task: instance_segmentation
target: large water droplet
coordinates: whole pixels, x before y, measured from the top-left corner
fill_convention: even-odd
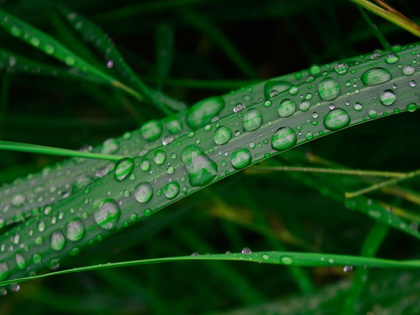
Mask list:
[[[182,125],[180,121],[175,117],[172,117],[168,119],[167,126],[168,131],[173,135],[178,133],[182,131]]]
[[[99,205],[99,209],[94,212],[94,218],[96,223],[102,228],[107,230],[111,230],[116,228],[118,220],[121,214],[121,210],[115,200],[111,199],[106,199]]]
[[[281,151],[288,149],[294,146],[297,142],[297,137],[296,133],[292,128],[288,127],[284,127],[277,130],[272,137],[271,141],[271,145],[274,150]]]
[[[56,251],[58,251],[62,249],[65,245],[65,238],[62,232],[58,231],[56,231],[52,233],[50,241],[51,243],[51,248]]]
[[[218,96],[214,96],[203,100],[198,102],[194,106],[189,109],[186,118],[186,122],[189,127],[193,129],[197,129],[206,125],[210,123],[213,118],[224,108],[224,99]]]
[[[335,69],[335,70],[338,74],[343,75],[346,73],[347,73],[349,67],[347,63],[343,62],[340,62],[336,64]]]
[[[332,130],[337,130],[342,128],[346,126],[350,123],[350,118],[348,114],[345,110],[338,108],[336,108],[328,113],[325,117],[324,120],[324,125],[327,129]]]
[[[410,65],[406,65],[403,69],[403,74],[407,76],[410,76],[414,74],[415,70],[415,68],[414,67]]]
[[[117,181],[121,181],[125,179],[126,177],[130,175],[134,167],[134,160],[131,158],[124,158],[119,161],[118,162],[115,168],[115,178]]]
[[[22,270],[26,268],[27,265],[26,260],[23,256],[22,254],[18,253],[15,256],[15,261],[18,268]]]
[[[202,149],[194,145],[189,145],[183,149],[181,156],[183,162],[184,162],[188,172],[190,185],[194,187],[203,186],[210,182],[216,177],[218,173],[217,164],[206,155]]]
[[[368,70],[364,72],[361,78],[362,82],[365,86],[371,86],[376,85],[390,81],[392,78],[391,74],[388,70],[383,68],[377,67],[378,68],[373,68]]]
[[[292,115],[295,111],[296,107],[295,102],[289,99],[284,99],[286,100],[281,101],[280,105],[279,103],[278,112],[279,116],[283,118]]]
[[[22,206],[25,202],[26,199],[24,195],[20,194],[17,194],[13,196],[11,201],[13,206],[18,207]]]
[[[381,104],[388,106],[393,104],[395,102],[396,98],[396,97],[395,93],[391,90],[386,90],[381,94],[380,99]]]
[[[138,184],[137,184],[133,192],[135,197],[137,201],[141,203],[145,203],[149,201],[152,198],[153,194],[153,189],[149,182],[142,182]]]
[[[170,182],[165,185],[164,190],[165,195],[168,199],[172,199],[176,197],[179,193],[180,187],[178,183],[179,182]]]
[[[287,90],[292,86],[289,82],[281,80],[270,80],[265,83],[264,88],[264,95],[266,99],[273,97],[282,92]]]
[[[75,218],[67,224],[66,229],[66,235],[69,240],[73,241],[77,241],[81,239],[84,235],[85,231],[85,229],[82,223],[79,219]]]
[[[398,61],[399,59],[398,55],[395,54],[395,53],[391,53],[386,57],[385,62],[389,64],[392,64]]]
[[[286,265],[289,265],[293,263],[293,258],[292,258],[289,256],[283,256],[280,258],[280,262]]]
[[[339,96],[340,92],[340,87],[338,82],[332,78],[330,77],[326,77],[328,78],[324,78],[319,84],[318,87],[318,91],[319,95],[322,100],[326,100],[328,101],[336,99]]]
[[[260,111],[256,109],[252,109],[245,113],[244,116],[243,121],[243,125],[244,131],[252,131],[256,130],[261,127],[263,120],[262,115]]]
[[[156,164],[160,165],[164,163],[166,159],[166,155],[164,151],[162,150],[156,150],[154,153],[154,160]]]
[[[252,254],[252,250],[250,248],[246,247],[244,248],[243,248],[241,252],[242,254],[246,254],[248,255]]]
[[[140,132],[144,139],[148,141],[154,141],[158,139],[161,135],[163,130],[161,122],[156,120],[151,120],[143,125],[140,130]]]
[[[104,154],[112,154],[118,151],[119,147],[119,141],[112,138],[105,141],[104,142],[101,149],[101,153]]]
[[[230,129],[226,127],[222,126],[217,129],[214,134],[214,141],[217,145],[221,145],[225,144],[229,142],[232,136],[232,133]]]
[[[245,148],[244,148],[234,151],[231,157],[231,161],[232,165],[235,169],[240,169],[245,167],[251,164],[252,158],[252,156],[249,150]]]

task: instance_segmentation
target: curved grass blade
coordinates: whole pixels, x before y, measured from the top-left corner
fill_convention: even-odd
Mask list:
[[[81,15],[61,6],[57,6],[59,10],[68,21],[72,25],[76,31],[82,35],[84,40],[93,44],[96,50],[104,54],[104,55],[107,60],[107,68],[114,68],[138,90],[140,94],[145,95],[165,113],[169,115],[174,111],[179,111],[185,109],[186,107],[184,103],[177,101],[162,93],[154,90],[145,85],[136,75],[126,62],[109,37],[96,25]]]
[[[103,154],[98,154],[87,152],[58,148],[51,147],[38,145],[21,143],[5,141],[0,141],[0,150],[4,150],[34,153],[52,155],[81,158],[100,159],[110,161],[117,161],[121,160],[124,156],[119,156]]]
[[[157,26],[156,33],[156,82],[158,90],[162,90],[164,83],[172,65],[174,50],[174,32],[173,28],[169,24],[162,23]]]
[[[5,49],[0,49],[0,68],[6,69],[10,72],[13,73],[17,72],[35,75],[47,76],[73,79],[78,78],[99,83],[104,83],[107,82],[99,77],[87,75],[84,71],[83,73],[76,68],[65,69],[37,62],[16,54]]]
[[[249,254],[236,253],[230,254],[220,254],[183,256],[163,258],[147,259],[95,265],[53,272],[40,275],[1,281],[0,286],[53,276],[88,271],[152,264],[183,261],[200,260],[209,261],[236,261],[262,263],[291,266],[314,267],[348,266],[348,265],[365,267],[380,268],[420,268],[420,260],[401,260],[403,261],[367,257],[343,255],[315,253],[281,252],[276,251],[274,252],[257,252]],[[0,264],[0,275],[2,270]]]
[[[418,95],[416,86],[409,83],[419,74],[413,66],[419,47],[417,43],[403,47],[401,51],[369,54],[354,59],[331,64],[286,76],[281,80],[271,80],[221,96],[216,96],[200,101],[187,111],[160,121],[151,121],[126,139],[126,150],[139,152],[135,157],[111,166],[108,172],[62,198],[41,190],[37,196],[44,196],[44,203],[52,202],[48,209],[5,233],[0,238],[0,245],[12,250],[0,252],[0,261],[10,270],[9,279],[23,277],[32,272],[37,272],[69,255],[77,255],[82,248],[95,243],[182,198],[258,162],[305,143],[361,123],[403,112],[411,112],[417,109]],[[370,204],[366,198],[360,196],[354,199],[356,206],[373,218],[384,222],[390,220],[390,225],[416,237],[420,237],[420,233],[405,226],[405,222],[389,214],[378,204]],[[9,189],[2,190],[2,194],[6,195],[2,216],[7,215],[24,206],[28,209],[35,207],[35,199],[17,197],[12,184]],[[59,170],[54,175],[60,187],[70,187],[76,183],[65,178],[63,171]],[[21,270],[16,263],[16,256],[25,260],[25,268]],[[30,178],[23,186],[37,187],[38,182]],[[75,166],[75,170],[85,175],[87,168]],[[341,199],[345,195],[341,192],[334,191],[334,196]],[[22,243],[27,250],[22,251],[18,245]],[[29,230],[36,231],[30,236]],[[38,227],[41,221],[42,232]]]
[[[11,33],[14,36],[21,39],[34,47],[55,58],[63,62],[67,65],[85,73],[90,76],[94,80],[104,81],[113,86],[121,89],[130,94],[139,100],[143,99],[141,95],[132,89],[105,73],[97,69],[50,36],[24,22],[0,9],[0,16],[1,26]]]

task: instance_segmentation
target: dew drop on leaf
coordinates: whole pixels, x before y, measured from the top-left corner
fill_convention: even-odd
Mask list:
[[[328,113],[325,117],[324,120],[324,125],[327,129],[332,130],[337,130],[347,126],[350,122],[350,117],[346,111],[342,109],[338,108],[336,108]]]
[[[288,127],[284,127],[277,130],[272,137],[271,141],[271,145],[274,150],[281,151],[288,149],[294,146],[297,142],[297,137],[296,133],[292,128]]]
[[[362,82],[365,86],[371,86],[381,84],[390,81],[392,78],[391,73],[386,69],[378,67],[367,70],[367,71],[364,72],[361,78]]]

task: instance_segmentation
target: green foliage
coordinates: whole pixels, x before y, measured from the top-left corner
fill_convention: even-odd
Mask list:
[[[335,278],[348,278],[354,266],[356,270],[348,295],[342,293],[331,302],[335,313],[368,310],[370,306],[363,295],[370,267],[397,268],[418,268],[417,253],[410,247],[398,252],[398,242],[404,242],[415,248],[420,234],[417,228],[420,218],[415,209],[420,203],[420,198],[415,186],[418,166],[414,161],[407,162],[396,148],[415,134],[417,114],[395,115],[415,111],[419,105],[416,79],[419,44],[390,47],[365,12],[350,6],[363,23],[355,25],[353,40],[357,43],[366,23],[387,49],[360,56],[374,46],[346,50],[335,41],[344,39],[325,30],[321,17],[325,12],[336,26],[333,6],[312,15],[311,21],[328,40],[325,51],[317,57],[325,66],[303,62],[299,54],[316,55],[304,49],[300,52],[284,49],[282,55],[259,45],[254,48],[266,60],[279,60],[280,71],[251,66],[249,50],[236,47],[241,35],[233,36],[222,23],[227,17],[235,22],[261,17],[278,19],[283,14],[292,20],[310,8],[292,3],[273,5],[266,12],[252,0],[239,5],[233,0],[225,4],[192,1],[165,1],[113,9],[91,18],[117,36],[116,45],[100,27],[75,11],[90,12],[88,5],[74,4],[75,10],[59,5],[46,5],[46,13],[59,33],[59,41],[50,36],[41,20],[32,20],[17,8],[0,11],[3,28],[16,37],[17,49],[6,46],[0,53],[0,66],[8,71],[3,74],[0,112],[2,141],[0,149],[75,157],[41,169],[53,161],[2,150],[3,181],[23,177],[0,187],[0,283],[13,291],[19,290],[18,282],[73,272],[83,284],[93,274],[95,284],[107,283],[109,288],[124,288],[128,294],[139,294],[150,312],[169,313],[211,312],[246,306],[245,312],[264,311],[267,304],[280,296],[293,294],[298,302],[300,292],[315,300],[331,288],[339,293]],[[66,122],[21,119],[13,130],[14,90],[26,87],[26,74],[43,76],[59,95],[67,95],[60,103]],[[63,310],[61,302],[67,296],[45,299],[54,295],[47,287],[71,278],[61,275],[47,280],[26,282],[21,293],[52,308]],[[177,287],[191,287],[209,302],[204,306],[197,301],[175,302],[165,290],[155,290],[169,274],[168,291],[181,300],[188,291]],[[183,34],[203,36],[193,53],[186,53],[190,47],[178,43]],[[251,78],[259,77],[272,78],[261,82],[225,80],[236,69]],[[91,117],[101,117],[102,121],[90,121],[87,106],[76,103],[82,98],[98,104]],[[31,174],[24,177],[27,168],[16,167],[15,156],[32,159]],[[137,19],[140,7],[147,21],[138,21],[139,29],[124,25],[123,17]],[[125,270],[97,270],[141,264],[151,265],[131,269],[137,276],[125,276]],[[51,128],[55,132],[41,138],[23,129]],[[76,151],[56,148],[81,146],[85,141],[98,143],[107,138],[102,144]],[[243,264],[236,270],[226,260],[249,260],[265,264]],[[39,104],[40,95],[32,98],[37,113],[52,114]],[[384,148],[369,152],[377,142],[369,138],[372,133],[374,139],[387,139]],[[210,95],[204,89],[224,90],[234,87],[233,91],[218,96]],[[294,27],[292,32],[300,44],[309,39]],[[169,116],[162,118],[143,103],[154,105]],[[69,135],[85,127],[84,141]],[[384,169],[380,171],[356,171],[345,168],[344,164],[363,169]],[[147,39],[138,40],[129,35],[133,32],[144,32]],[[255,26],[270,41],[276,38],[272,33]],[[210,289],[212,281],[225,283],[226,288]],[[189,108],[169,94],[196,104]],[[179,264],[153,265],[160,262],[182,261],[187,269]],[[413,128],[410,134],[403,134],[399,124]],[[201,285],[206,267],[213,275]],[[35,49],[26,52],[20,41],[31,44]],[[188,94],[188,86],[199,88],[194,97]],[[138,76],[134,71],[139,66],[149,74]],[[167,9],[177,11],[171,19],[164,16]],[[26,288],[38,286],[39,293],[29,294]],[[215,57],[210,56],[211,41],[217,48]],[[234,254],[214,254],[234,247]],[[40,275],[43,270],[59,268],[63,270]],[[186,251],[213,254],[185,256]],[[328,305],[313,302],[322,313]],[[129,53],[129,45],[139,45],[136,53]],[[43,81],[33,82],[42,94]],[[70,286],[64,294],[76,296]],[[246,87],[235,89],[241,82],[249,82]],[[17,106],[25,104],[23,92]],[[382,272],[393,282],[393,273]],[[250,34],[246,34],[245,44],[249,47]],[[124,34],[133,40],[124,44]],[[156,84],[156,91],[144,83]],[[389,244],[380,248],[386,236]],[[276,73],[292,73],[273,78]],[[96,272],[81,276],[80,271]],[[116,46],[127,56],[125,61]],[[410,156],[418,154],[414,146]],[[137,57],[144,52],[149,58]],[[4,32],[1,38],[12,38]],[[382,176],[395,178],[383,181]]]

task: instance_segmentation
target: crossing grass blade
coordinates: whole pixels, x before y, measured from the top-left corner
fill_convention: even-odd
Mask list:
[[[174,111],[179,111],[186,108],[185,104],[170,97],[158,91],[151,89],[143,83],[129,66],[115,46],[111,38],[96,25],[83,16],[71,10],[61,6],[57,6],[59,10],[66,19],[83,38],[86,41],[93,45],[96,50],[103,54],[106,59],[106,64],[108,68],[115,68],[138,92],[139,93],[146,96],[165,113],[169,115]]]
[[[286,252],[271,251],[267,252],[259,252],[244,254],[245,253],[197,255],[139,260],[103,264],[76,268],[21,278],[11,280],[1,281],[0,286],[42,278],[72,273],[97,270],[143,265],[185,261],[234,261],[262,263],[291,266],[310,267],[352,266],[378,268],[420,268],[420,260],[401,260],[403,261],[358,256],[312,253]]]
[[[139,100],[144,99],[141,95],[129,87],[105,73],[94,67],[90,64],[50,36],[0,9],[0,14],[1,26],[8,31],[12,35],[24,41],[47,54],[65,63],[67,66],[75,68],[79,71],[86,73],[93,81],[104,81],[113,86],[121,89],[130,94]]]
[[[71,157],[83,158],[100,159],[110,161],[117,161],[122,160],[123,156],[110,155],[104,154],[98,154],[87,152],[71,150],[68,149],[56,148],[45,146],[29,144],[12,142],[8,141],[0,141],[0,150],[4,150],[24,152],[43,154],[60,156]]]

